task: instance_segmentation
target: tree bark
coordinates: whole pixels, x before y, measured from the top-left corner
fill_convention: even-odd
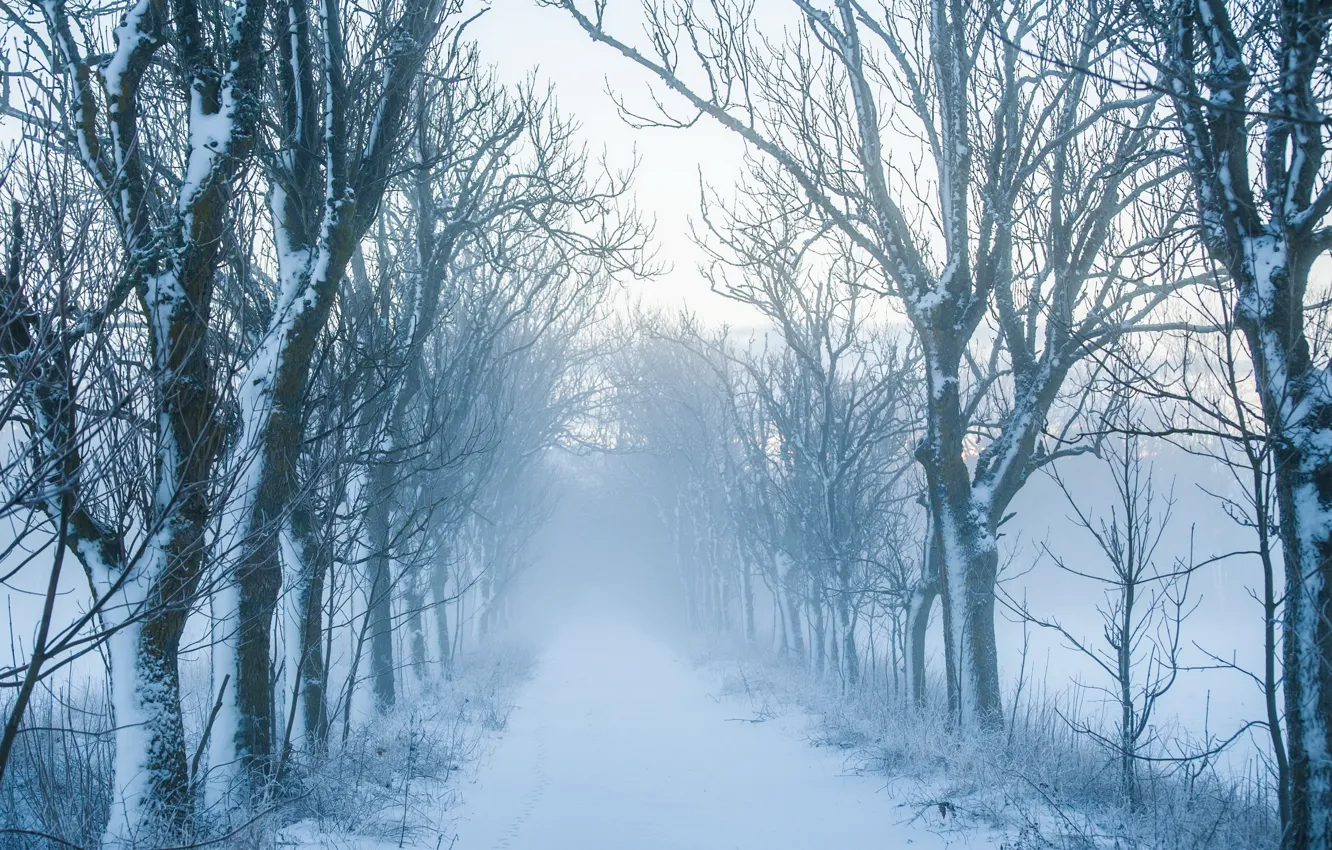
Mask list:
[[[906,634],[908,645],[906,652],[911,699],[916,706],[923,708],[927,703],[926,674],[926,643],[931,609],[938,594],[937,585],[934,581],[921,581],[913,591],[907,614]]]
[[[991,518],[995,503],[978,503],[963,451],[967,429],[960,403],[957,343],[942,332],[932,337],[926,357],[930,415],[927,419],[927,436],[916,453],[926,472],[929,514],[937,525],[934,538],[939,544],[941,567],[939,587],[944,606],[945,642],[951,716],[963,725],[994,729],[1003,723],[999,684],[994,619],[994,586],[998,569],[998,549]]]
[[[314,538],[314,520],[307,506],[303,502],[293,513],[292,521],[293,537],[302,550],[303,574],[300,586],[301,625],[298,648],[304,727],[312,752],[322,753],[327,746],[328,724],[326,666],[322,645],[324,633],[323,622],[324,588],[330,567],[331,551]]]
[[[392,605],[395,582],[393,577],[390,538],[392,467],[386,462],[376,462],[371,471],[369,488],[374,495],[368,509],[366,523],[369,539],[368,569],[370,581],[369,601],[370,611],[370,665],[375,703],[381,711],[392,707],[396,700],[395,670]]]

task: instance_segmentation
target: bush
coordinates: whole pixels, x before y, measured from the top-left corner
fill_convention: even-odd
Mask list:
[[[65,683],[57,689],[35,692],[15,743],[0,791],[0,827],[51,836],[75,846],[92,847],[99,843],[109,809],[112,759],[114,752],[109,696],[101,685]],[[57,847],[60,842],[34,835],[0,833],[0,849],[23,850]],[[0,703],[0,716],[8,718],[11,702]]]

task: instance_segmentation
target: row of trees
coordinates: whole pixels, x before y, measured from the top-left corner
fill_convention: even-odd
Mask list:
[[[6,444],[3,509],[17,533],[5,545],[7,582],[40,577],[42,607],[32,642],[0,679],[14,694],[0,746],[0,780],[42,679],[94,652],[105,656],[115,715],[115,759],[104,846],[176,846],[234,831],[292,791],[292,762],[324,751],[338,721],[345,739],[358,689],[367,680],[380,712],[417,678],[443,669],[464,631],[502,616],[507,585],[525,562],[524,542],[545,509],[541,459],[594,390],[585,331],[604,314],[609,277],[637,263],[645,229],[620,207],[628,175],[598,171],[545,93],[499,86],[470,45],[462,5],[446,0],[319,1],[135,0],[129,6],[54,2],[7,8],[6,121],[19,137],[7,153],[2,190],[9,200],[0,335]],[[207,656],[206,722],[189,730],[182,714],[182,658]],[[60,600],[77,587],[77,611]]]
[[[693,464],[668,466],[660,488],[712,522],[665,503],[662,509],[702,551],[680,552],[692,576],[718,576],[690,595],[700,615],[726,616],[717,593],[749,611],[748,583],[758,574],[787,601],[783,639],[819,660],[839,653],[844,676],[855,677],[856,617],[869,600],[896,599],[903,646],[910,647],[936,593],[941,598],[949,713],[961,726],[992,731],[1005,721],[994,628],[1002,526],[1031,475],[1061,459],[1100,447],[1126,394],[1146,394],[1158,416],[1132,426],[1234,461],[1242,494],[1227,506],[1259,535],[1269,664],[1263,675],[1287,848],[1332,847],[1332,522],[1323,296],[1309,275],[1328,247],[1325,147],[1328,8],[1300,2],[1099,2],[794,2],[780,30],[763,28],[770,12],[748,2],[646,4],[644,39],[634,40],[612,4],[551,0],[593,40],[644,70],[661,87],[644,109],[622,99],[621,111],[634,124],[679,128],[710,119],[744,140],[749,155],[734,202],[709,192],[702,203],[714,288],[759,308],[773,329],[753,339],[721,339],[687,326],[649,335],[673,337],[676,354],[653,356],[660,392],[635,394],[626,383],[626,435]],[[800,614],[814,618],[812,648],[800,647]],[[718,565],[740,564],[738,595]],[[901,312],[908,328],[882,320],[888,309]],[[925,518],[910,508],[918,491]]]

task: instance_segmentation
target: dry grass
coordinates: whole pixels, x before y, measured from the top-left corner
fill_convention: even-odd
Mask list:
[[[447,811],[455,800],[455,772],[477,756],[488,734],[503,728],[511,711],[514,691],[529,675],[530,653],[513,647],[473,653],[461,661],[452,677],[426,683],[419,694],[373,722],[352,727],[343,742],[339,726],[331,751],[321,757],[295,751],[280,796],[247,828],[230,835],[223,845],[263,847],[380,845],[436,847],[447,823]],[[67,684],[39,695],[31,705],[0,791],[0,829],[28,831],[0,833],[0,850],[48,850],[59,846],[97,847],[107,815],[114,749],[109,702],[104,686]],[[197,740],[206,702],[203,689],[189,686],[198,670],[183,670],[187,685],[183,708],[189,741]],[[227,827],[215,824],[213,832],[227,833]],[[200,824],[208,823],[207,814],[201,812]]]
[[[853,768],[886,776],[895,794],[920,812],[946,809],[954,828],[962,831],[979,826],[995,828],[1008,837],[1003,850],[1114,848],[1118,850],[1263,850],[1280,845],[1275,799],[1264,774],[1229,776],[1212,761],[1141,763],[1141,805],[1132,811],[1123,799],[1113,756],[1073,729],[1068,719],[1082,716],[1082,705],[1065,703],[1043,689],[1030,689],[1010,711],[1008,727],[1000,734],[960,733],[945,720],[940,683],[933,683],[931,706],[922,710],[870,687],[847,692],[841,682],[818,676],[797,664],[739,649],[699,658],[722,674],[722,692],[747,702],[756,717],[794,708],[810,714],[809,736],[813,744],[845,750]],[[1176,741],[1187,752],[1188,742]]]

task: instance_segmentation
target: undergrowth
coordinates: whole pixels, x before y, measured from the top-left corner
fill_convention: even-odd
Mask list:
[[[367,846],[365,839],[379,840],[389,846],[434,848],[448,844],[449,811],[458,800],[454,774],[477,759],[489,735],[504,729],[513,706],[514,691],[529,676],[529,656],[511,651],[474,653],[450,680],[427,689],[421,696],[356,729],[327,757],[302,764],[300,786],[307,789],[288,806],[287,817],[296,819],[279,831],[279,845],[290,847]]]
[[[1122,797],[1115,759],[1069,724],[1079,709],[1037,688],[1009,707],[1005,728],[999,733],[962,732],[948,722],[939,683],[934,683],[930,704],[921,709],[873,684],[851,689],[834,677],[816,675],[803,665],[749,649],[734,648],[702,654],[695,660],[721,673],[723,694],[747,702],[757,723],[793,709],[809,714],[808,736],[813,744],[845,751],[850,769],[883,777],[892,795],[902,802],[903,818],[942,832],[988,830],[1000,835],[1000,850],[1265,850],[1279,846],[1280,830],[1271,789],[1258,778],[1228,775],[1210,757],[1140,763],[1140,804],[1130,808]],[[1180,741],[1180,751],[1189,751],[1189,743]]]
[[[333,726],[328,751],[320,756],[297,748],[284,768],[281,795],[262,807],[262,814],[238,830],[215,824],[211,846],[269,848],[447,847],[448,812],[457,800],[456,773],[478,757],[489,735],[506,725],[516,690],[530,674],[531,652],[511,646],[473,652],[460,661],[451,675],[420,683],[417,693],[373,721]],[[39,694],[30,706],[0,790],[0,850],[34,850],[61,847],[90,848],[98,846],[108,809],[114,748],[110,707],[104,687],[68,683]],[[196,740],[202,709],[187,698],[183,709],[187,730]],[[208,823],[207,813],[201,811],[200,824]]]

